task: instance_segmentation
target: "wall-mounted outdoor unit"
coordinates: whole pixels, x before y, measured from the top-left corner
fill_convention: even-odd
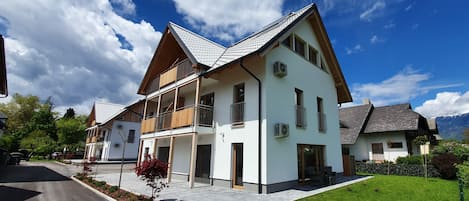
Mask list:
[[[282,123],[279,123],[275,124],[275,126],[274,137],[278,138],[287,137],[289,136],[289,125],[287,124]]]
[[[287,65],[281,62],[278,61],[273,64],[274,75],[280,78],[286,76],[287,74]]]

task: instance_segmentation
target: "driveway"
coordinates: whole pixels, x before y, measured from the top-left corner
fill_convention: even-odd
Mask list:
[[[51,162],[23,162],[22,160],[21,165],[15,166],[9,166],[0,170],[0,200],[17,201],[29,200],[34,201],[80,201],[84,200],[89,201],[99,201],[106,200],[93,192],[70,179],[70,176],[74,175],[80,169]]]

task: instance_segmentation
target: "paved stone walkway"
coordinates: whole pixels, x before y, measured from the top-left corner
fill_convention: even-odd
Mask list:
[[[206,200],[227,201],[234,200],[238,201],[249,200],[269,200],[277,201],[294,200],[313,195],[338,188],[358,182],[372,178],[373,177],[354,177],[354,180],[347,181],[334,185],[322,188],[317,188],[313,187],[309,188],[295,189],[287,190],[275,193],[258,195],[256,193],[216,186],[212,186],[208,184],[195,183],[195,187],[191,190],[188,186],[188,182],[178,180],[174,180],[170,183],[170,187],[163,190],[160,194],[159,199],[162,200],[187,200],[196,201],[201,200],[208,201]],[[135,173],[123,173],[121,184],[122,188],[138,194],[151,195],[151,189],[142,180],[138,179]],[[118,173],[112,173],[108,174],[98,174],[95,179],[105,181],[112,185],[118,185],[119,175]]]

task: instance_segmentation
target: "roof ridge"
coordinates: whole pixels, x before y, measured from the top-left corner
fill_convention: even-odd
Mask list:
[[[114,103],[106,102],[95,101],[95,104],[102,104],[111,105],[120,106],[124,107],[126,105]]]
[[[211,40],[196,33],[181,26],[171,21],[169,21],[169,25],[171,25],[181,29],[182,30],[187,32],[194,36],[202,39],[212,44],[224,49],[226,49],[228,48],[224,46]]]
[[[248,39],[260,34],[261,33],[266,32],[264,31],[268,30],[283,21],[296,14],[301,13],[300,11],[306,10],[310,8],[315,4],[313,3],[312,3],[308,5],[299,9],[299,10],[294,11],[282,16],[281,17],[266,25],[258,31],[254,32],[246,37],[241,39],[235,43],[228,47],[229,48],[233,47]]]

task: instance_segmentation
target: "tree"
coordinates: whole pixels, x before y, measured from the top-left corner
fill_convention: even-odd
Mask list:
[[[84,122],[79,119],[73,118],[63,118],[56,121],[57,129],[58,140],[59,144],[71,146],[72,145],[78,143],[84,139],[85,137],[85,129],[86,127]]]
[[[42,105],[38,111],[34,113],[30,121],[28,122],[27,127],[27,132],[29,133],[33,131],[38,130],[44,131],[47,135],[55,141],[57,141],[58,140],[57,131],[54,114],[52,111],[52,107],[51,103],[47,103],[50,101],[47,101],[46,103]]]
[[[28,137],[22,139],[20,143],[20,147],[31,151],[38,155],[45,156],[51,153],[57,149],[57,145],[55,141],[47,135],[44,131],[40,130],[36,130],[32,132],[27,136]]]
[[[139,177],[146,182],[148,186],[152,188],[152,196],[151,198],[153,199],[158,196],[158,193],[163,189],[168,187],[168,185],[164,180],[164,179],[167,175],[168,164],[160,160],[156,159],[151,159],[147,160],[146,160],[138,166],[136,168],[136,173],[138,177]]]
[[[64,113],[63,119],[74,119],[75,117],[75,112],[73,108],[68,108],[66,111],[65,115]]]

